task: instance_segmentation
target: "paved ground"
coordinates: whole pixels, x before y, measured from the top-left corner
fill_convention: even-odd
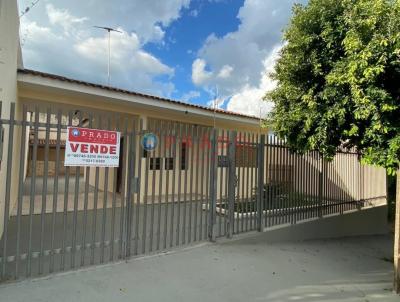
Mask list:
[[[214,244],[206,244],[197,248],[183,250],[170,254],[137,259],[129,262],[100,267],[54,276],[50,278],[4,285],[0,286],[0,301],[24,302],[29,301],[94,301],[98,302],[141,301],[220,301],[269,301],[273,302],[286,301],[364,301],[399,301],[400,298],[391,293],[392,264],[388,261],[392,252],[392,238],[388,236],[376,236],[328,240],[310,241],[295,243],[266,243],[262,234],[233,241]]]

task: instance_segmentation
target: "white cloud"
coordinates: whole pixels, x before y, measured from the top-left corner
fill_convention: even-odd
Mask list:
[[[232,72],[235,69],[232,66],[228,65],[224,65],[219,72],[217,77],[220,78],[225,79],[230,77]]]
[[[275,52],[274,47],[282,43],[282,31],[289,19],[291,12],[291,8],[295,0],[266,1],[258,0],[245,0],[237,16],[240,22],[237,30],[221,37],[211,34],[198,52],[192,66],[192,75],[193,83],[207,91],[212,87],[218,86],[220,96],[230,100],[226,103],[228,109],[244,113],[260,115],[258,103],[264,94],[266,89],[272,84],[269,78],[265,78],[266,65],[269,57]]]
[[[108,33],[101,31],[95,31],[82,24],[86,18],[77,18],[66,10],[59,9],[54,6],[47,6],[45,19],[41,23],[24,18],[21,21],[21,36],[26,36],[23,48],[24,62],[26,67],[52,73],[59,74],[91,82],[106,84],[107,80]],[[169,97],[175,89],[171,79],[174,73],[174,69],[164,64],[155,56],[144,50],[143,40],[134,32],[128,33],[121,27],[122,34],[112,32],[111,39],[111,85],[127,89]],[[48,20],[48,25],[42,25],[46,19]],[[163,77],[162,81],[157,78]]]
[[[205,84],[212,77],[213,73],[206,70],[206,64],[205,60],[201,59],[197,59],[193,62],[192,67],[192,80],[194,84],[199,85]]]
[[[135,33],[128,34],[121,28],[117,29],[123,34],[115,33],[111,34],[111,61],[115,70],[119,72],[140,70],[140,71],[150,75],[157,75],[162,74],[173,75],[173,69],[163,64],[155,57],[141,49],[139,39]],[[97,38],[91,37],[82,41],[80,41],[74,45],[74,48],[81,56],[98,64],[102,64],[108,56],[108,35],[103,35],[105,36]]]
[[[260,73],[261,81],[259,86],[246,85],[237,93],[230,98],[227,104],[227,110],[233,111],[255,116],[265,116],[273,107],[273,102],[262,100],[266,93],[266,92],[270,91],[276,87],[276,82],[270,79],[270,74],[273,70],[276,62],[279,57],[279,53],[282,47],[281,45],[274,47],[270,54],[267,56],[263,62],[264,70]]]
[[[181,100],[185,102],[188,102],[193,99],[200,97],[200,95],[201,95],[199,91],[191,90],[193,91],[189,91],[189,92],[182,95]]]
[[[64,33],[67,35],[71,34],[70,33],[72,29],[73,30],[75,25],[78,24],[82,23],[88,20],[88,18],[86,17],[79,18],[72,15],[71,15],[69,11],[65,9],[57,9],[51,4],[46,4],[46,9],[49,20],[52,25],[59,25],[64,29]]]

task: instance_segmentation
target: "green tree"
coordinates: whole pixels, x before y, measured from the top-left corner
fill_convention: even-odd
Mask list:
[[[266,95],[266,99],[273,100],[275,107],[270,117],[276,134],[286,139],[289,146],[296,151],[318,150],[328,159],[333,158],[338,146],[357,147],[363,162],[387,168],[388,173],[393,174],[399,169],[400,159],[400,0],[310,0],[307,5],[294,5],[292,20],[283,34],[285,42],[272,77],[277,81],[277,88]],[[397,290],[400,291],[399,275],[397,275]],[[395,237],[399,246],[398,232]]]

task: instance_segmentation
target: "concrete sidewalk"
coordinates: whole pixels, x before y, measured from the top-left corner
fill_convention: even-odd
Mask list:
[[[121,263],[53,276],[46,279],[34,280],[0,286],[0,302],[53,301],[94,301],[98,302],[141,301],[202,301],[271,301],[275,302],[282,301],[386,301],[399,301],[400,297],[392,294],[392,265],[389,261],[392,254],[392,238],[388,236],[374,236],[289,243],[268,243],[264,234],[256,234],[237,240],[205,245],[168,254],[132,260],[127,263]]]

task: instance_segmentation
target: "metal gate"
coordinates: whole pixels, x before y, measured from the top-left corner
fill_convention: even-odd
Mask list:
[[[301,155],[291,153],[284,143],[273,136],[219,129],[209,127],[155,119],[140,119],[136,116],[75,107],[25,104],[16,106],[12,103],[5,118],[0,120],[1,137],[0,198],[0,280],[4,281],[41,275],[124,259],[134,256],[158,252],[198,242],[255,230],[261,231],[270,226],[297,222],[311,218],[317,218],[361,208],[369,202],[385,198],[385,183],[376,186],[377,180],[385,175],[382,169],[361,166],[354,151],[341,152],[333,162],[326,162],[316,153]],[[76,126],[97,129],[121,131],[120,163],[118,168],[82,167],[63,167],[66,126]],[[159,140],[154,150],[146,150],[142,145],[142,138],[150,132]],[[375,184],[376,190],[370,190],[371,184]]]
[[[220,137],[215,130],[205,127],[174,122],[148,119],[144,121],[135,116],[82,108],[56,107],[44,104],[15,106],[11,103],[9,117],[0,120],[3,141],[2,146],[0,177],[4,183],[1,189],[1,214],[0,269],[2,281],[36,276],[129,258],[133,256],[152,253],[226,235],[230,236],[233,231],[233,217],[227,216],[228,207],[227,198],[237,198],[232,179],[236,176],[230,172],[235,163],[231,160],[235,150],[235,143],[227,144],[225,133]],[[85,167],[64,167],[65,138],[67,126],[120,131],[121,135],[120,163],[118,168]],[[159,140],[155,150],[145,150],[141,143],[142,137],[149,132],[154,133]],[[217,184],[228,190],[218,192]]]

